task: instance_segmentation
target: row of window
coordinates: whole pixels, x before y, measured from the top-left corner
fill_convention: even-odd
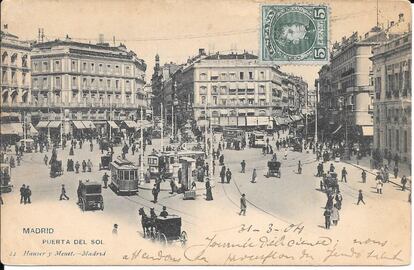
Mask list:
[[[218,111],[213,111],[211,112],[211,116],[214,118],[222,116],[224,117],[229,116],[233,117],[240,116],[255,116],[255,112],[241,112],[237,113],[237,110],[230,110],[228,114],[226,113],[221,113]],[[265,110],[259,110],[258,115],[261,116],[266,116],[267,114]],[[203,119],[205,115],[205,111],[203,109],[200,113],[202,117]]]
[[[9,56],[7,51],[6,51],[2,54],[1,58],[1,62],[4,66],[5,65],[9,64],[8,59],[9,61]],[[13,53],[10,58],[10,64],[14,66],[16,66],[17,65],[18,53]],[[21,58],[21,66],[24,67],[28,67],[28,56],[27,54],[23,54],[23,55]]]
[[[81,66],[80,70],[78,68],[78,60],[71,60],[71,66],[70,70],[74,72],[78,72],[78,70],[85,73],[110,73],[121,74],[121,66],[118,64],[113,65],[111,64],[88,62],[85,61],[81,62]],[[33,72],[49,72],[49,62],[47,61],[40,62],[34,61],[33,64]],[[62,64],[61,60],[53,60],[53,71],[62,71]],[[127,65],[125,68],[125,76],[132,76],[131,66]]]
[[[242,88],[237,88],[239,89],[233,88],[228,88],[225,86],[221,86],[220,88],[220,92],[217,86],[212,86],[211,92],[213,93],[211,94],[231,94],[242,93],[253,94],[255,93],[255,89],[251,88],[246,88],[248,89]],[[207,94],[207,87],[205,86],[200,86],[199,91],[200,94]],[[265,94],[265,86],[261,85],[260,85],[258,89],[258,93],[261,94]]]
[[[214,81],[215,80],[254,80],[254,72],[250,71],[248,72],[235,72],[225,73],[225,72],[218,74],[213,74],[210,76],[210,80]],[[202,80],[209,80],[207,73],[200,73],[199,79]],[[264,80],[265,78],[265,73],[266,72],[262,71],[259,74],[259,80]]]
[[[236,99],[227,99],[221,98],[220,100],[217,96],[213,96],[212,99],[212,105],[255,105],[261,105],[263,106],[267,105],[266,99],[259,99],[259,101],[255,103],[255,99],[248,99],[244,98]],[[207,100],[206,96],[201,96],[201,104],[206,104],[206,100]]]
[[[82,88],[93,88],[106,89],[110,89],[114,87],[116,89],[120,89],[120,80],[106,79],[107,80],[102,79],[88,78],[82,78],[81,85]],[[41,79],[33,78],[33,89],[42,88],[49,88],[48,77],[44,77]],[[54,79],[54,87],[58,88],[62,87],[61,77],[57,75]],[[72,79],[72,89],[78,89],[78,77],[73,76]],[[125,80],[125,90],[131,90],[131,85],[132,85],[130,80]]]

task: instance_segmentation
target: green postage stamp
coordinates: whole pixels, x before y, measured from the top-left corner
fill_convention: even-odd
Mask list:
[[[272,61],[280,63],[288,63],[301,64],[305,63],[312,64],[319,64],[328,62],[329,58],[329,50],[328,46],[329,38],[329,10],[327,6],[323,5],[273,5],[261,5],[261,36],[260,40],[261,52],[261,60],[266,61]]]

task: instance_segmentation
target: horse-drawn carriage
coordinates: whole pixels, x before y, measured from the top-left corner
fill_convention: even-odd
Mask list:
[[[55,177],[62,175],[63,173],[62,161],[60,160],[53,160],[50,165],[51,165],[50,173],[50,177],[54,178]]]
[[[330,191],[334,192],[339,190],[338,180],[337,175],[337,173],[331,172],[329,172],[329,173],[323,176],[323,182],[325,189],[327,192]]]
[[[103,197],[101,193],[102,188],[101,187],[101,183],[85,181],[87,182],[80,182],[78,189],[78,203],[82,211],[94,210],[98,209],[103,211],[104,207]]]
[[[99,164],[99,170],[104,170],[102,169],[109,170],[110,168],[110,164],[112,161],[112,155],[111,153],[107,153],[107,154],[101,156],[101,162]]]
[[[160,216],[156,216],[148,217],[145,213],[143,208],[139,209],[139,213],[142,217],[141,220],[144,232],[144,238],[148,237],[159,242],[164,245],[165,245],[174,241],[180,241],[183,246],[185,245],[188,239],[187,233],[181,230],[182,220],[181,222],[181,217],[174,215]]]
[[[2,163],[0,165],[0,193],[6,193],[11,192],[13,186],[10,184],[11,178],[11,172],[10,167],[8,164]]]
[[[276,177],[280,178],[281,176],[281,171],[280,166],[281,168],[281,163],[276,160],[269,160],[267,164],[268,170],[266,176],[269,177],[273,176]]]

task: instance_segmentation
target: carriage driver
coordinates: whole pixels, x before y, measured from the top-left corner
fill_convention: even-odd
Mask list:
[[[165,218],[169,215],[167,211],[165,210],[167,209],[166,206],[163,206],[162,209],[163,209],[161,213],[160,212],[160,216]]]

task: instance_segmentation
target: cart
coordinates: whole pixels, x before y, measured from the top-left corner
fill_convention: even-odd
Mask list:
[[[110,164],[112,161],[112,154],[108,153],[109,154],[103,155],[101,157],[101,162],[99,164],[99,170],[104,170],[102,169],[109,170],[110,168]]]
[[[96,182],[91,182],[87,181],[85,182],[81,182],[78,188],[78,193],[79,199],[78,197],[79,203],[78,201],[79,207],[83,210],[81,211],[96,210],[104,210],[104,206],[103,197],[101,193],[102,189],[101,188],[101,184]]]
[[[10,184],[11,178],[11,173],[10,166],[7,164],[2,163],[1,165],[0,163],[0,193],[7,193],[12,191],[12,187],[14,187]]]
[[[266,176],[268,177],[272,177],[272,176],[280,178],[281,177],[281,173],[280,166],[281,168],[281,163],[277,161],[271,160],[272,161],[268,161],[267,168],[268,166],[268,170]]]
[[[51,162],[50,177],[54,178],[55,177],[59,176],[63,174],[62,161],[58,160],[53,160],[55,161]]]
[[[162,244],[165,245],[174,241],[180,241],[183,246],[185,245],[188,239],[187,233],[185,231],[181,231],[181,217],[174,215],[169,215],[165,217],[157,217],[155,220],[155,229],[154,240],[156,240]]]

